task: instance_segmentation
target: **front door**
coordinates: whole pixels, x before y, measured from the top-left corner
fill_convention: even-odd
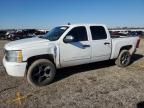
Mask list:
[[[60,62],[62,67],[71,66],[82,64],[88,63],[90,62],[91,54],[91,48],[89,40],[87,35],[87,31],[85,27],[83,26],[79,26],[81,27],[76,27],[70,30],[70,32],[65,36],[70,36],[74,37],[73,41],[69,43],[61,42],[60,45]]]

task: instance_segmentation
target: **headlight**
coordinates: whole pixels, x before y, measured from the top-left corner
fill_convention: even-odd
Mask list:
[[[23,60],[23,58],[22,51],[20,50],[16,51],[5,51],[5,56],[7,61],[12,62],[22,62]]]

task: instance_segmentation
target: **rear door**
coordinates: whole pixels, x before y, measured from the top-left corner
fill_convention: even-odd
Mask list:
[[[88,63],[90,62],[91,54],[91,48],[89,38],[88,40],[87,30],[85,26],[78,26],[80,27],[75,27],[71,29],[65,37],[70,35],[74,37],[74,40],[72,42],[68,43],[61,42],[60,45],[60,59],[61,65],[62,67],[71,66],[82,64]]]
[[[90,26],[90,28],[92,39],[92,45],[91,43],[92,47],[92,57],[91,62],[101,61],[110,59],[111,53],[111,38],[107,36],[107,34],[104,27],[102,26]]]

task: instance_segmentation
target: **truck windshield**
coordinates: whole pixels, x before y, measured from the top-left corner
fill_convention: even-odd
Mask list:
[[[62,34],[68,29],[68,26],[59,26],[61,27],[56,27],[50,31],[45,35],[42,37],[41,38],[47,39],[51,41],[55,41],[59,39]]]

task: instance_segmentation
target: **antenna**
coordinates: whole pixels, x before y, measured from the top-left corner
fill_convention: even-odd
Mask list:
[[[68,25],[71,25],[70,21],[69,23],[68,21]]]

